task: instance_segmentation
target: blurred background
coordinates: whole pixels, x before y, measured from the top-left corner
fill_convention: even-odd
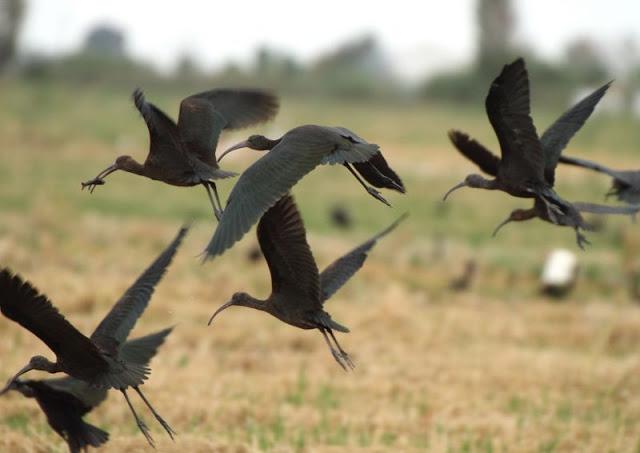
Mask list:
[[[532,115],[540,133],[571,104],[610,79],[615,81],[594,114],[569,145],[566,153],[622,169],[640,169],[640,4],[632,0],[525,0],[458,0],[435,4],[337,2],[201,2],[190,0],[167,4],[152,1],[0,0],[0,262],[29,278],[87,333],[185,220],[196,220],[193,230],[136,332],[140,335],[177,323],[178,328],[155,360],[147,394],[180,435],[175,445],[155,431],[160,450],[281,451],[427,450],[440,451],[637,451],[640,415],[638,346],[640,342],[640,232],[629,218],[590,218],[598,230],[587,234],[593,245],[583,252],[576,247],[573,231],[536,220],[507,226],[493,239],[490,232],[515,208],[528,208],[530,202],[487,191],[461,190],[442,204],[443,192],[477,168],[454,150],[446,135],[451,127],[464,130],[495,151],[500,149],[484,112],[484,99],[492,79],[517,56],[525,57],[530,74]],[[202,266],[196,259],[216,227],[202,189],[178,188],[119,172],[90,195],[79,187],[123,153],[144,161],[149,135],[129,97],[136,86],[144,89],[148,99],[176,119],[180,99],[198,91],[226,86],[270,88],[282,97],[277,120],[257,128],[223,135],[221,149],[257,131],[273,138],[304,123],[345,126],[380,146],[407,186],[407,195],[385,194],[394,207],[390,210],[366,195],[343,169],[322,167],[294,188],[320,269],[408,211],[410,219],[375,248],[361,272],[330,303],[328,311],[353,331],[339,340],[356,361],[356,372],[346,376],[333,361],[319,333],[298,331],[260,313],[231,309],[207,329],[206,319],[237,290],[265,297],[271,286],[253,232],[226,255]],[[0,400],[0,449],[4,451],[65,451],[32,402],[15,396]],[[113,434],[106,451],[138,451],[146,446],[116,395],[88,418]],[[5,319],[0,319],[0,380],[11,375],[31,354],[48,353],[35,338]],[[560,168],[556,190],[567,200],[603,203],[611,179],[575,168]],[[568,279],[555,289],[541,280],[546,259],[562,248]],[[259,156],[239,150],[225,168],[241,171]],[[234,182],[218,184],[224,200]]]

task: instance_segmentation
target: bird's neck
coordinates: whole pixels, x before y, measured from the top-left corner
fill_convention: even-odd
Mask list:
[[[248,295],[240,301],[235,304],[249,308],[253,308],[261,311],[265,311],[269,312],[272,305],[269,299],[265,300],[258,299]]]
[[[122,166],[121,170],[139,175],[145,175],[145,170],[144,165],[140,164],[140,163],[133,159],[128,159],[124,165]]]
[[[272,149],[281,142],[282,138],[274,139],[269,139],[265,137],[265,145],[264,149],[261,150],[265,151],[270,150]]]

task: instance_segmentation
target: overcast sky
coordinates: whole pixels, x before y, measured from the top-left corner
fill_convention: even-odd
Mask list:
[[[416,65],[450,65],[468,60],[473,53],[476,30],[474,20],[476,0],[421,1],[405,0],[360,2],[344,0],[323,0],[314,2],[273,0],[267,1],[232,0],[227,2],[219,1],[181,0],[169,2],[154,0],[27,0],[27,13],[19,45],[24,50],[50,54],[75,50],[80,46],[89,29],[100,23],[112,24],[126,32],[128,53],[166,69],[171,68],[179,56],[186,53],[196,58],[204,68],[214,67],[232,59],[241,63],[249,60],[259,45],[268,45],[290,53],[302,60],[309,60],[345,40],[367,33],[376,35],[385,50],[409,67],[413,58]],[[630,37],[640,43],[640,0],[515,0],[514,4],[518,26],[518,39],[544,56],[558,59],[568,41],[587,34],[608,45]]]

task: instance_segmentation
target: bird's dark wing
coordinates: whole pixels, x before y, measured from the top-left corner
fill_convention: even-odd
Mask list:
[[[179,168],[185,165],[185,157],[182,151],[182,146],[177,126],[174,121],[152,103],[146,101],[144,94],[141,89],[136,89],[132,95],[135,106],[146,123],[149,132],[150,140],[150,151],[144,164],[160,168]]]
[[[128,341],[121,347],[120,356],[127,363],[131,362],[144,365],[148,365],[157,352],[158,348],[163,344],[166,338],[174,328],[168,328],[159,332],[152,334],[143,337]]]
[[[106,398],[108,389],[104,388],[97,388],[88,384],[84,381],[68,376],[61,378],[55,378],[42,380],[41,382],[48,387],[57,391],[69,394],[76,398],[84,405],[86,409],[81,415],[83,415],[101,404]]]
[[[230,130],[244,128],[271,120],[277,114],[279,107],[279,102],[276,96],[268,92],[256,90],[243,90],[217,89],[196,94],[186,98],[181,102],[178,127],[182,141],[186,146],[187,150],[197,155],[199,159],[216,166],[215,152],[220,135],[223,130]]]
[[[325,156],[336,148],[336,142],[321,127],[299,127],[284,135],[279,144],[244,171],[234,186],[228,198],[227,204],[216,230],[205,251],[207,259],[221,254],[244,236],[263,214],[290,190],[302,178],[320,164]]]
[[[520,179],[541,182],[544,176],[544,158],[538,136],[530,114],[530,103],[528,75],[523,58],[519,58],[513,63],[505,65],[500,75],[493,81],[485,102],[485,107],[491,124],[500,143],[502,159],[501,165],[509,175]]]
[[[626,215],[635,216],[640,210],[640,206],[612,206],[589,203],[579,202],[572,202],[572,204],[578,211],[582,212],[598,214]]]
[[[322,302],[326,301],[354,275],[363,265],[368,255],[368,253],[376,244],[378,240],[396,228],[398,224],[406,218],[408,214],[405,214],[384,230],[371,238],[345,255],[335,261],[322,271],[320,275],[320,284],[321,298]]]
[[[188,231],[188,227],[182,227],[175,238],[169,245],[156,259],[138,278],[134,283],[124,294],[98,326],[90,338],[104,350],[116,356],[120,345],[124,343],[135,324],[146,308],[153,293],[155,287],[164,275],[184,237]]]
[[[473,162],[484,172],[492,176],[496,177],[498,172],[498,168],[500,164],[500,159],[480,143],[475,140],[470,138],[467,134],[457,130],[450,130],[448,136],[452,143],[460,153]]]
[[[291,195],[287,194],[266,212],[262,217],[258,225],[257,232],[258,240],[271,274],[273,293],[300,294],[305,296],[301,299],[315,301],[320,306],[319,276],[318,269],[306,239],[306,232],[297,207]]]
[[[5,268],[0,271],[0,311],[8,318],[16,322],[42,340],[56,355],[59,361],[63,361],[67,366],[79,371],[79,373],[90,375],[97,375],[108,370],[108,365],[98,349],[91,341],[66,320],[44,295],[38,293],[37,289],[17,275],[13,275],[9,269]]]
[[[558,158],[560,163],[577,166],[606,174],[627,184],[633,185],[634,181],[623,171],[614,170],[598,163],[584,159],[562,155]]]
[[[580,129],[592,113],[594,109],[606,92],[612,82],[609,82],[580,101],[560,116],[541,136],[540,140],[545,159],[545,178],[552,186],[554,183],[556,166],[562,151],[576,132]]]

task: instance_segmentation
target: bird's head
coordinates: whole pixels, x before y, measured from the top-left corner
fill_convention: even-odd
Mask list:
[[[520,221],[529,220],[531,217],[531,209],[524,210],[526,209],[516,209],[511,212],[509,216],[494,229],[492,236],[495,237],[501,228],[507,224],[513,221]]]
[[[0,396],[11,391],[16,391],[20,392],[24,396],[30,398],[34,396],[33,388],[24,381],[16,379],[9,382],[5,387],[5,388],[0,391]]]
[[[218,308],[211,317],[208,323],[210,325],[215,317],[221,312],[226,309],[232,306],[244,306],[256,308],[255,299],[248,294],[244,292],[235,292],[230,300]]]
[[[130,156],[126,155],[122,155],[117,157],[114,163],[102,171],[94,178],[88,181],[81,183],[83,190],[86,186],[92,192],[97,185],[102,185],[105,183],[104,178],[117,170],[121,170],[137,174],[142,174],[143,167]]]
[[[458,189],[463,187],[480,188],[489,188],[489,181],[482,176],[478,174],[470,174],[460,183],[451,188],[443,197],[443,201],[446,201],[447,197],[453,192]]]
[[[239,149],[244,148],[248,148],[259,151],[264,151],[272,149],[278,141],[274,140],[271,140],[264,136],[260,135],[251,135],[249,138],[232,146],[223,152],[218,159],[218,162],[221,161],[224,156],[233,151]]]
[[[51,362],[45,357],[37,355],[32,357],[28,363],[17,373],[10,379],[4,389],[0,393],[1,394],[5,393],[10,386],[22,375],[32,370],[47,371],[45,372],[54,373],[60,371],[56,363]]]

